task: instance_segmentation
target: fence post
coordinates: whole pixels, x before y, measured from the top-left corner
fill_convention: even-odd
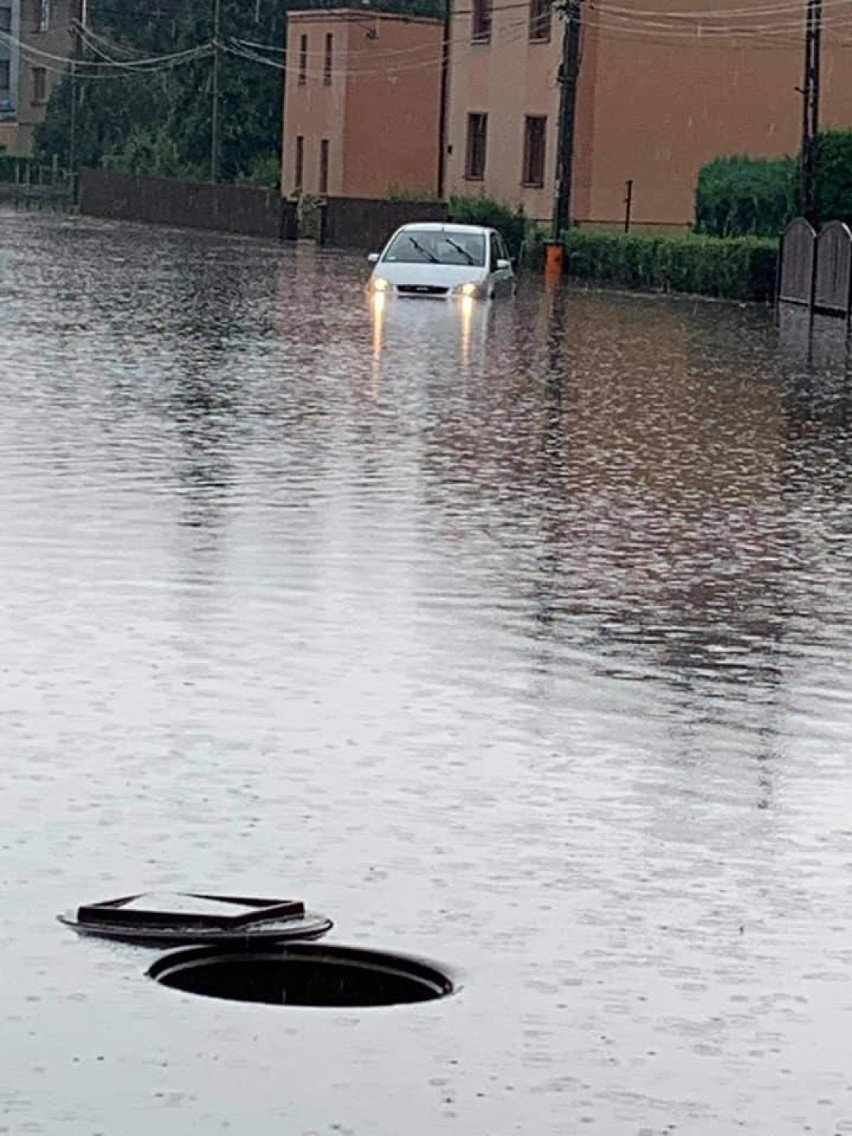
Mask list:
[[[786,230],[780,236],[778,257],[776,265],[775,296],[775,305],[776,315],[780,314],[780,297],[783,277]]]
[[[317,202],[316,211],[316,242],[320,247],[326,243],[327,231],[327,211],[328,205],[327,201],[324,197]]]

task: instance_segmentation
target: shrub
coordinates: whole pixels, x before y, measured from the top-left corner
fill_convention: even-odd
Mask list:
[[[765,300],[771,297],[774,289],[778,248],[778,241],[751,237],[726,239],[709,237],[588,232],[574,228],[564,235],[568,274],[579,279],[618,286],[697,294],[743,300]]]
[[[798,164],[795,158],[757,159],[742,156],[717,158],[700,169],[696,189],[696,232],[717,237],[754,236],[777,236],[796,212],[798,180]]]
[[[441,200],[434,190],[426,189],[407,189],[393,183],[388,188],[386,195],[387,200],[399,203],[432,203]]]
[[[248,172],[237,177],[237,183],[256,187],[278,190],[280,186],[281,164],[280,159],[277,153],[258,154],[252,162]]]
[[[451,197],[449,204],[449,219],[457,223],[482,225],[496,228],[501,232],[513,257],[519,257],[527,232],[527,222],[521,209],[515,210],[499,202],[484,196],[477,197]]]
[[[818,138],[815,186],[817,221],[822,223],[836,219],[852,225],[852,131],[824,131]]]

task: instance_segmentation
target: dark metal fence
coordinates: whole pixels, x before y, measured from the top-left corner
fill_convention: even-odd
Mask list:
[[[294,203],[281,198],[277,191],[251,187],[129,175],[106,169],[83,169],[80,174],[79,204],[81,214],[111,219],[137,221],[181,227],[206,229],[281,240],[296,238],[296,213]]]
[[[446,221],[448,217],[448,205],[439,201],[418,202],[346,197],[330,197],[321,202],[317,238],[323,243],[339,247],[357,248],[367,251],[379,251],[397,227],[410,222]]]

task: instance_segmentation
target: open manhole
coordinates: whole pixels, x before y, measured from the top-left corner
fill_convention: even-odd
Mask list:
[[[164,985],[189,993],[223,999],[270,1004],[321,1007],[362,1007],[417,1003],[438,999],[453,992],[453,984],[450,977],[428,962],[371,950],[321,944],[295,943],[283,947],[237,951],[203,948],[181,951],[162,957],[149,968],[148,975]]]

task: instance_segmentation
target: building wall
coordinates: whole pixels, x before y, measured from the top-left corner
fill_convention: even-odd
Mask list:
[[[619,0],[619,9],[636,9],[636,19],[619,29],[603,7],[583,6],[582,56],[577,105],[572,214],[579,222],[620,224],[624,217],[625,182],[633,179],[633,220],[639,224],[681,225],[693,220],[695,183],[700,166],[720,155],[777,156],[796,153],[800,144],[803,49],[803,12],[773,17],[787,27],[784,35],[719,40],[665,35],[650,27],[645,0]],[[470,43],[471,3],[453,0],[461,13],[453,17],[449,117],[448,192],[470,194],[481,191],[514,206],[523,205],[528,216],[546,220],[552,215],[561,23],[555,15],[550,45],[530,44],[524,34],[525,10],[516,8],[515,0],[495,0],[491,43]],[[852,43],[843,44],[827,23],[823,41],[822,125],[852,127]],[[548,114],[547,159],[544,188],[535,192],[520,186],[523,118],[527,114]],[[464,177],[467,113],[474,111],[488,113],[488,149],[485,178],[478,183]],[[702,0],[679,3],[678,13],[708,10]],[[741,0],[719,0],[713,10],[742,9]],[[773,21],[770,15],[751,19],[753,25]]]
[[[472,197],[482,192],[513,207],[522,206],[528,217],[545,220],[551,216],[556,159],[556,130],[559,97],[557,83],[561,45],[561,24],[554,13],[548,41],[529,41],[529,13],[512,0],[497,0],[493,9],[491,39],[487,42],[472,42],[471,4],[455,0],[450,33],[450,74],[447,133],[447,193]],[[524,122],[527,115],[546,116],[545,172],[542,187],[534,188],[523,185]],[[470,180],[465,176],[468,120],[469,113],[488,114],[485,177],[481,180]]]
[[[633,218],[638,222],[663,223],[690,222],[694,215],[694,189],[700,167],[719,155],[745,154],[770,157],[796,153],[800,145],[802,102],[796,87],[802,83],[803,31],[769,41],[754,38],[712,43],[675,41],[597,28],[591,23],[585,34],[576,140],[575,215],[579,220],[610,221],[623,219],[625,180],[633,179]],[[823,46],[822,121],[825,126],[852,126],[852,47],[833,43],[829,29]],[[715,7],[736,6],[740,0],[726,0]],[[626,0],[625,6],[641,7],[641,0]]]
[[[443,29],[440,22],[345,10],[289,13],[282,151],[282,193],[288,195],[296,189],[296,138],[304,138],[303,192],[320,194],[321,140],[328,141],[328,195],[383,198],[393,185],[409,192],[437,189],[441,45]],[[332,36],[331,81],[326,83],[325,46],[327,36]],[[307,60],[304,82],[300,82],[301,36],[307,36]]]
[[[17,110],[19,79],[19,56],[18,41],[20,33],[20,0],[0,0],[0,9],[3,9],[0,27],[8,27],[8,39],[0,39],[0,59],[8,64],[8,86],[0,90],[0,144],[8,152],[16,155],[19,151],[18,142]]]
[[[33,130],[44,118],[50,95],[64,68],[62,61],[69,56],[73,46],[72,21],[79,12],[80,0],[0,0],[0,8],[11,8],[11,29],[9,41],[0,43],[0,58],[10,59],[10,75],[9,104],[4,111],[0,106],[0,142],[11,154],[24,155],[31,151]]]
[[[78,16],[79,0],[20,0],[21,8],[20,38],[23,44],[20,61],[18,95],[18,120],[23,134],[30,136],[34,126],[43,121],[51,92],[61,77],[64,67],[58,60],[68,58],[73,48],[72,19]],[[36,72],[42,71],[44,86],[40,90]],[[46,30],[41,30],[42,10],[46,11]]]
[[[292,13],[288,15],[287,59],[282,140],[282,193],[286,196],[296,190],[296,137],[304,138],[303,192],[310,194],[320,194],[320,142],[325,138],[329,143],[328,193],[341,194],[342,140],[347,91],[344,74],[349,32],[347,23],[329,13]],[[329,33],[333,38],[331,83],[327,85],[324,80],[325,38]],[[304,82],[300,81],[300,45],[302,36],[307,36],[307,54]]]
[[[382,197],[395,187],[414,194],[434,194],[438,192],[440,86],[443,27],[439,21],[420,19],[378,19],[350,24],[342,189],[344,196]]]

